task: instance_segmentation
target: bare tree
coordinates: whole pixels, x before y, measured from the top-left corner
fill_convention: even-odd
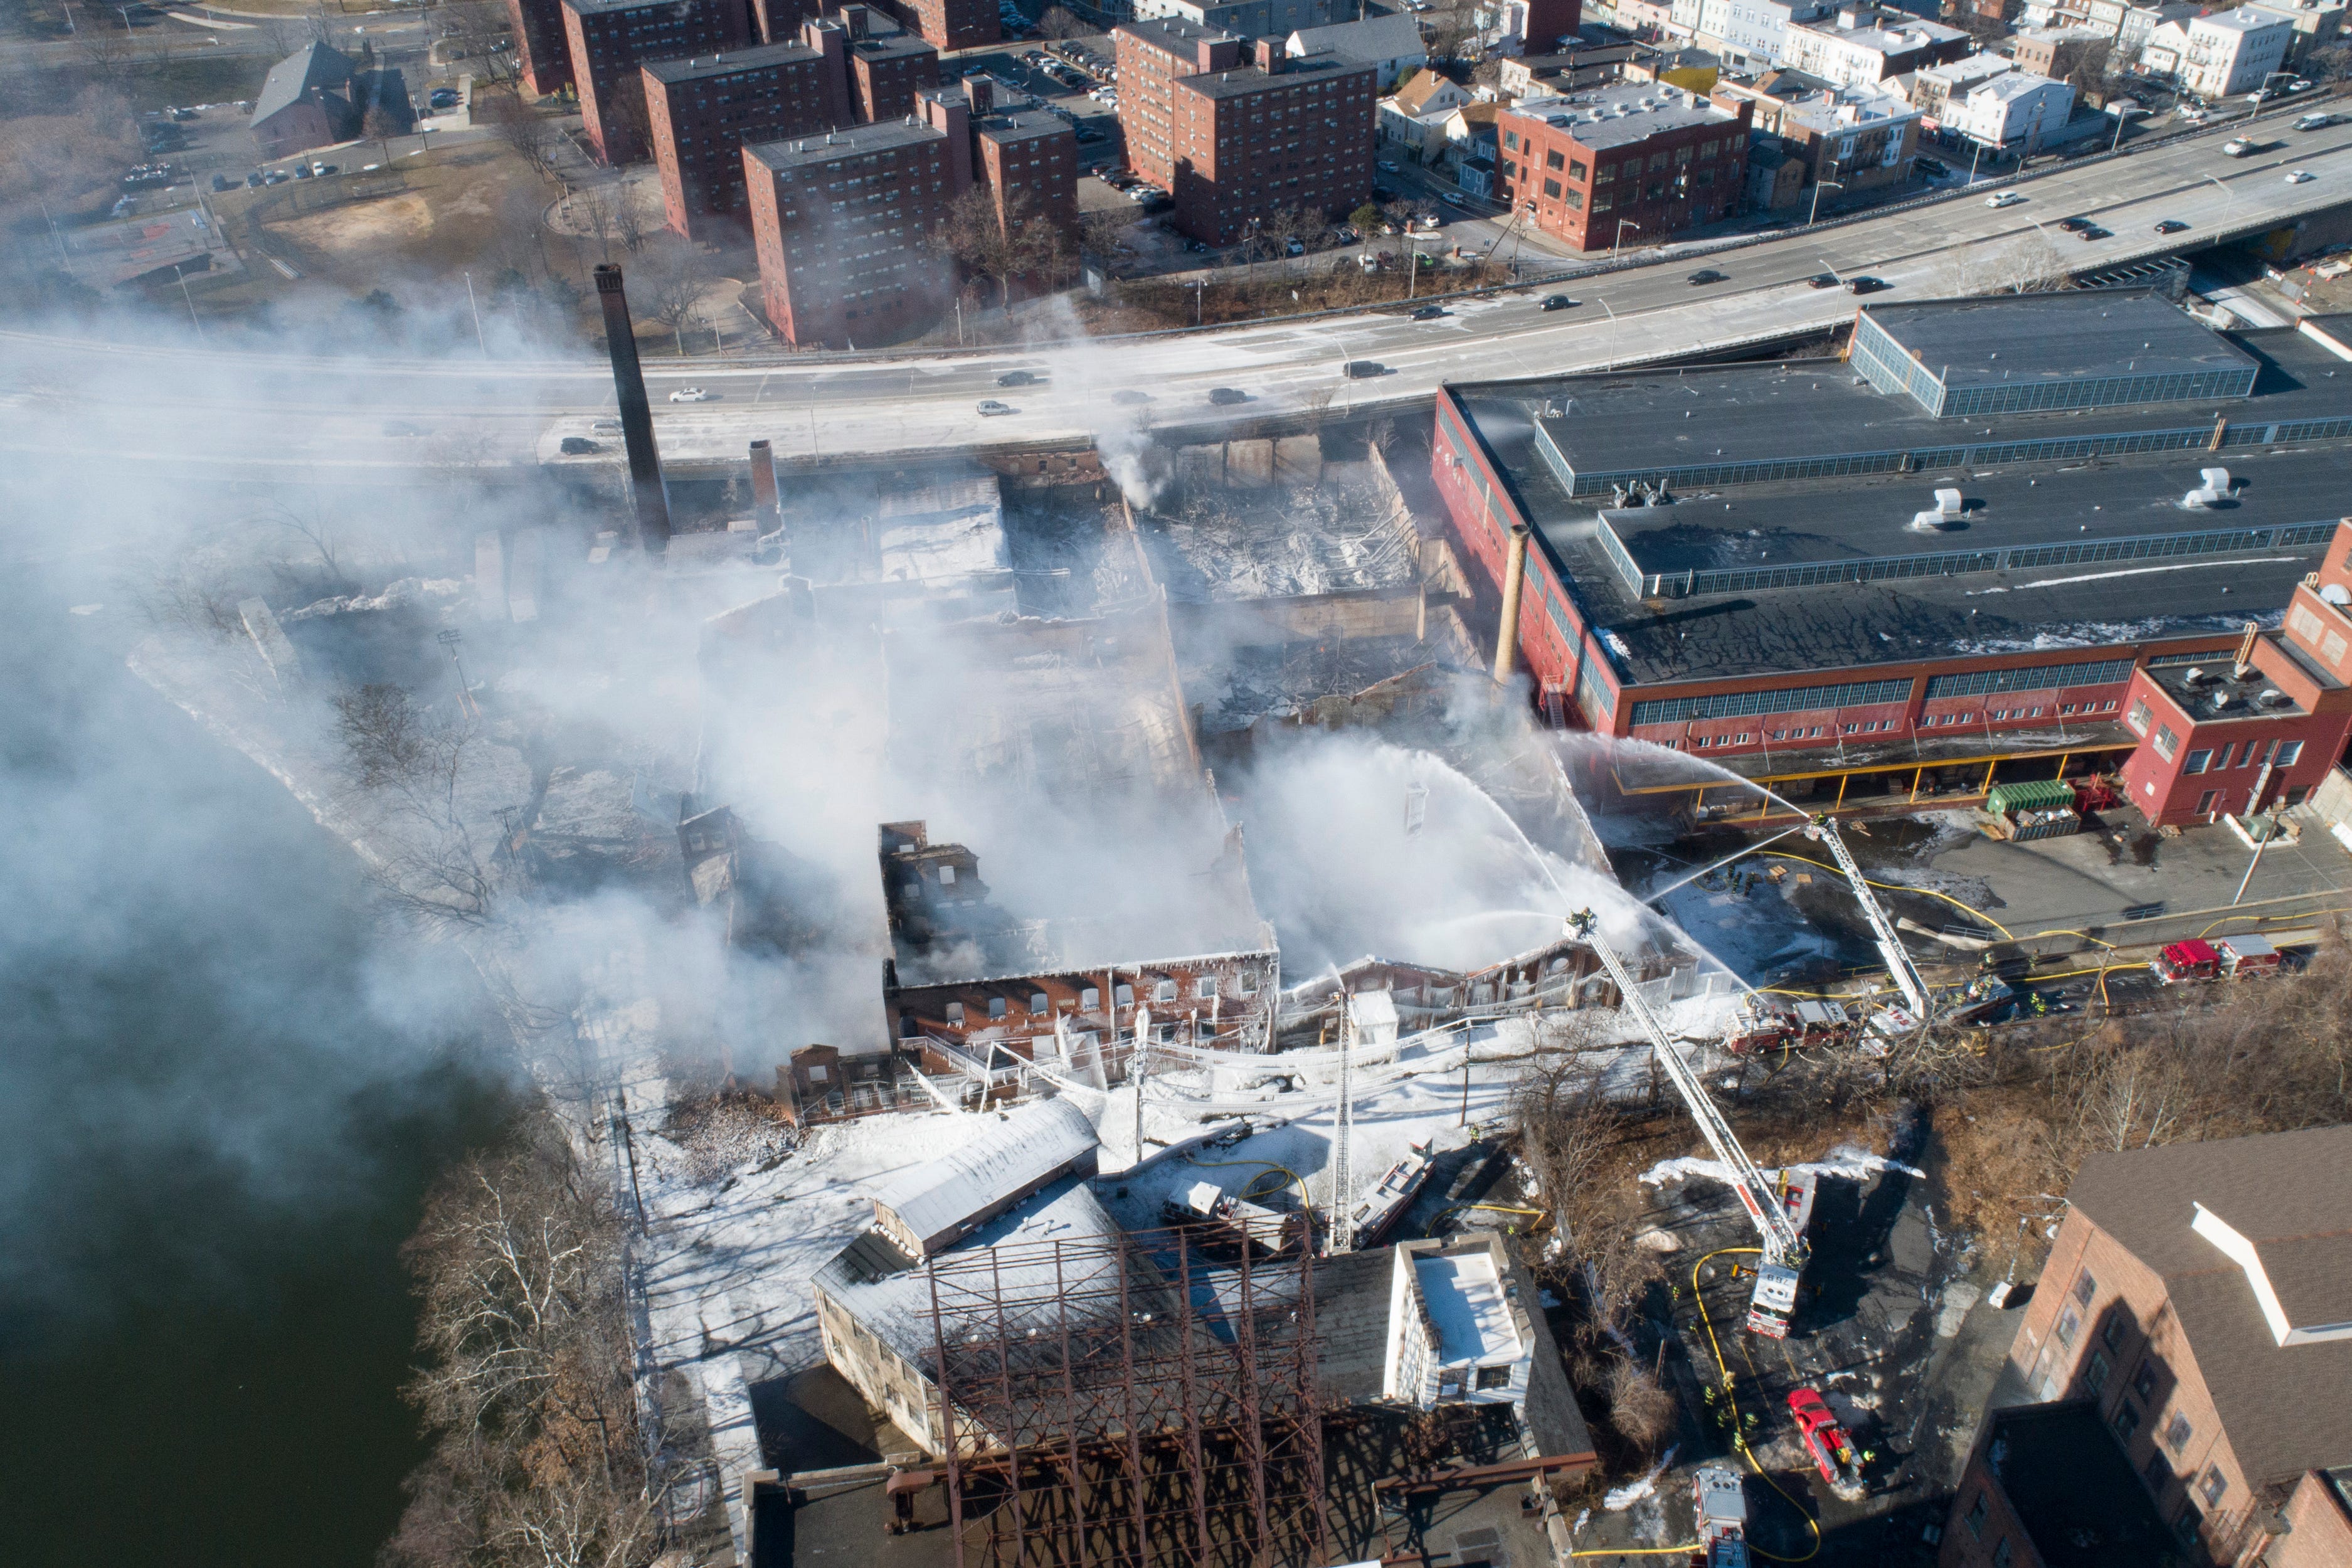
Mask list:
[[[614,215],[613,203],[607,187],[601,185],[588,185],[578,189],[572,199],[573,215],[599,243],[602,260],[611,261],[611,244],[614,235]]]
[[[556,122],[522,102],[510,83],[499,91],[477,93],[472,122],[488,127],[499,141],[521,156],[543,179],[553,174],[552,153],[561,135]]]
[[[1535,1188],[1549,1209],[1562,1242],[1555,1262],[1581,1295],[1586,1314],[1579,1332],[1624,1342],[1619,1322],[1662,1268],[1657,1255],[1639,1244],[1634,1215],[1628,1210],[1624,1184],[1601,1180],[1623,1138],[1625,1114],[1605,1095],[1598,1070],[1578,1047],[1589,1042],[1590,1027],[1581,1015],[1570,1014],[1563,1050],[1541,1057],[1527,1070],[1514,1094],[1511,1115],[1521,1140],[1522,1157],[1536,1178]]]
[[[673,330],[678,354],[684,357],[683,330],[688,321],[695,317],[699,303],[711,280],[708,262],[698,250],[688,248],[675,254],[656,269],[646,295],[649,315]]]
[[[1013,281],[1048,264],[1054,251],[1048,225],[1026,191],[1015,190],[1006,201],[1001,219],[992,190],[978,185],[957,198],[933,237],[935,245],[959,263],[997,282],[1001,303],[1009,307]]]
[[[396,688],[373,685],[345,690],[334,699],[339,728],[358,791],[382,814],[374,883],[392,909],[412,923],[428,931],[488,925],[511,869],[502,833],[491,836],[477,821],[465,793],[473,777],[479,723],[467,712],[444,713],[420,707],[408,693]]]
[[[625,178],[613,188],[613,219],[615,237],[621,240],[628,253],[635,254],[643,247],[646,231],[645,210],[638,197],[638,187]]]
[[[423,1222],[404,1252],[418,1288],[421,1372],[405,1392],[437,1440],[431,1458],[410,1481],[411,1502],[384,1556],[405,1568],[643,1568],[661,1548],[660,1487],[647,1469],[637,1418],[624,1288],[621,1220],[542,1101],[520,1119],[504,1147],[467,1160],[429,1196]]]
[[[1094,30],[1065,5],[1054,5],[1046,7],[1040,17],[1039,27],[1045,37],[1055,39],[1063,39],[1085,37]]]

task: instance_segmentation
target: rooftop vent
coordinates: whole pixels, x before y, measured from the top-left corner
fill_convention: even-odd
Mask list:
[[[2200,687],[2208,679],[2208,672],[2201,667],[2191,666],[2185,670],[2182,677],[2184,684],[2192,689]]]
[[[2212,710],[2218,712],[2227,710],[2235,700],[2228,689],[2222,689],[2216,691],[2212,696],[2210,706]]]
[[[2255,700],[2258,706],[2265,709],[2273,708],[2286,704],[2289,700],[2282,691],[2274,688],[2266,688],[2256,696]]]
[[[2319,596],[2326,603],[2339,606],[2352,605],[2352,591],[2348,591],[2343,584],[2331,583],[2323,584],[2318,589]]]
[[[2181,504],[2186,507],[2198,508],[2208,507],[2231,499],[2233,487],[2229,470],[2221,468],[2208,468],[2200,470],[2201,484],[2183,496]]]
[[[1910,529],[1919,531],[1941,531],[1958,525],[1963,509],[1961,494],[1957,489],[1939,489],[1935,491],[1935,508],[1916,512],[1909,523]]]

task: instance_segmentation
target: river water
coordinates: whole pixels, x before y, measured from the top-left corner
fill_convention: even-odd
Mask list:
[[[401,1479],[421,1454],[413,1415],[397,1397],[412,1355],[413,1312],[398,1256],[432,1174],[496,1124],[503,1090],[476,1046],[485,1024],[454,954],[414,952],[373,923],[356,861],[260,769],[210,738],[126,672],[119,649],[137,631],[124,605],[74,618],[34,580],[0,585],[0,809],[7,824],[0,884],[0,1557],[15,1568],[101,1563],[332,1568],[367,1564],[399,1515]]]

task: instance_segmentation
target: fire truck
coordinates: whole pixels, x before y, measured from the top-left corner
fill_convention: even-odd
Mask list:
[[[2279,952],[2267,939],[2250,933],[2230,936],[2210,943],[2199,938],[2167,945],[2148,965],[2158,979],[2167,985],[2210,981],[2225,978],[2251,978],[2277,973],[2281,963]]]

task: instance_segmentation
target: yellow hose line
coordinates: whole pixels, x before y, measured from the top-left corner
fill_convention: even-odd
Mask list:
[[[1305,1181],[1294,1172],[1271,1161],[1249,1160],[1235,1162],[1213,1162],[1192,1158],[1187,1163],[1201,1166],[1215,1168],[1258,1167],[1262,1173],[1246,1184],[1239,1195],[1244,1202],[1265,1194],[1252,1192],[1268,1174],[1278,1174],[1288,1179],[1297,1185],[1298,1197],[1304,1210],[1311,1217],[1315,1211]]]
[[[1926,888],[1885,883],[1864,877],[1866,886],[1885,890],[1920,894],[1941,900],[1976,917],[1993,928],[2006,940],[2017,940],[2007,928],[1989,915],[1951,896]],[[1840,868],[1786,851],[1773,850],[1771,855],[1812,866],[1842,879],[1844,874]]]
[[[1698,1279],[1699,1269],[1715,1257],[1738,1254],[1759,1255],[1760,1247],[1742,1247],[1717,1249],[1700,1258],[1693,1266],[1691,1279],[1694,1298],[1698,1306],[1711,1352],[1717,1363],[1732,1416],[1732,1442],[1759,1478],[1803,1517],[1812,1536],[1812,1545],[1801,1556],[1790,1557],[1774,1553],[1750,1542],[1750,1548],[1757,1555],[1778,1563],[1802,1563],[1819,1554],[1822,1538],[1818,1525],[1805,1507],[1773,1480],[1756,1459],[1743,1431],[1732,1377],[1724,1361]]]

